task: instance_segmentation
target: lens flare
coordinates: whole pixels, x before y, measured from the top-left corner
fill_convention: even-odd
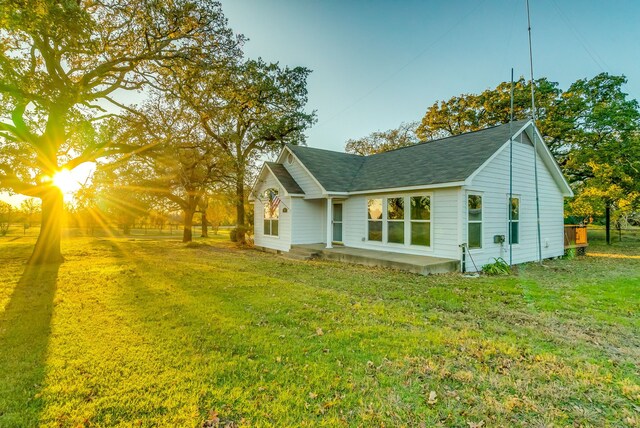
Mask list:
[[[71,171],[64,169],[56,173],[53,177],[53,184],[61,190],[65,194],[73,192],[79,189],[80,185],[81,185],[71,172]]]

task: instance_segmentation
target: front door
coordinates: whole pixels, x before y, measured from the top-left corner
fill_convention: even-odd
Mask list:
[[[332,238],[333,243],[343,243],[342,230],[342,224],[343,222],[342,217],[342,213],[343,203],[333,203],[332,216],[333,233]]]

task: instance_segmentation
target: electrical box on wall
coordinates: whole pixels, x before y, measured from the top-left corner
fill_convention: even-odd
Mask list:
[[[494,243],[499,244],[501,244],[505,242],[505,235],[494,235]]]

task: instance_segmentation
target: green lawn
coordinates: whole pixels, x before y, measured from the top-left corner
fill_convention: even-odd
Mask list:
[[[640,242],[590,247],[591,256],[521,267],[517,276],[468,279],[455,274],[428,277],[327,262],[297,262],[250,250],[238,250],[222,238],[212,238],[187,246],[170,239],[157,240],[77,237],[62,241],[67,261],[59,267],[25,270],[25,263],[34,242],[33,236],[0,238],[0,426],[200,426],[208,419],[212,426],[511,426],[640,426]]]

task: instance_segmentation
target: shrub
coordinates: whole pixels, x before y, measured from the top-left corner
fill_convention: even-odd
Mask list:
[[[237,228],[234,228],[230,230],[230,234],[229,234],[231,242],[237,242]]]
[[[507,275],[511,274],[511,268],[507,262],[503,258],[499,257],[500,258],[494,258],[494,262],[482,266],[482,270],[485,274],[492,275]]]

